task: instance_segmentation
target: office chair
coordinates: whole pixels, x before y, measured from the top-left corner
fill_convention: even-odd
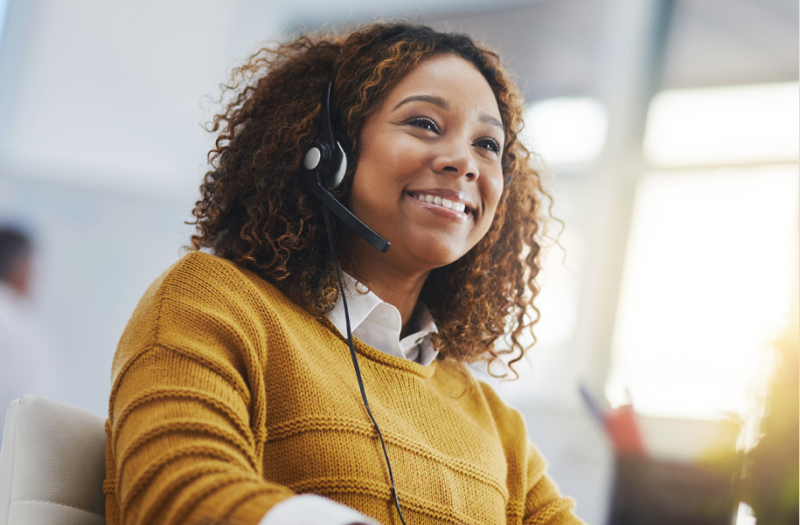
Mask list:
[[[0,525],[24,525],[44,523],[62,525],[105,525],[103,482],[105,478],[105,434],[103,417],[73,406],[34,395],[26,395],[10,404],[6,415],[0,457]]]

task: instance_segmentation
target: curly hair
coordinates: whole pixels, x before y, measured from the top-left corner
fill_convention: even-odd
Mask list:
[[[207,130],[218,134],[208,159],[212,169],[205,176],[194,212],[197,234],[192,236],[193,250],[204,248],[247,268],[273,284],[318,319],[332,308],[339,294],[322,212],[322,204],[303,187],[299,175],[299,160],[319,131],[322,89],[333,79],[335,107],[341,129],[352,143],[355,162],[359,154],[359,135],[365,123],[396,84],[420,62],[436,55],[453,54],[471,62],[486,79],[496,98],[507,139],[501,160],[506,182],[493,223],[483,239],[459,260],[430,272],[419,297],[429,309],[439,330],[433,341],[441,356],[466,363],[485,359],[490,365],[504,354],[512,367],[535,341],[532,330],[540,315],[532,302],[539,291],[535,279],[539,271],[540,238],[548,215],[542,201],[549,199],[527,149],[516,138],[522,127],[522,99],[496,53],[475,44],[469,36],[437,32],[426,26],[375,23],[344,34],[302,36],[290,42],[260,49],[242,66],[234,70],[230,83],[223,88],[224,111],[214,117]],[[344,225],[333,217],[332,232],[337,253],[341,253]],[[347,198],[356,164],[350,166],[340,189],[335,192],[338,199]],[[357,265],[344,254],[348,269],[359,279]],[[494,344],[503,337],[505,345]]]

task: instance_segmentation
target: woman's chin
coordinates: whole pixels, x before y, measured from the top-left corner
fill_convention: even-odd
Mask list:
[[[469,249],[461,245],[455,245],[450,243],[417,241],[412,243],[408,247],[407,252],[411,259],[418,261],[419,264],[429,270],[446,266],[460,259]]]

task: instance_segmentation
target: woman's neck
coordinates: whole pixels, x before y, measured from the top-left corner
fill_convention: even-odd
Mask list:
[[[412,317],[423,286],[430,271],[409,271],[408,266],[394,264],[392,258],[376,252],[377,257],[371,256],[356,258],[355,269],[345,262],[346,270],[359,280],[368,283],[372,292],[385,302],[395,306],[401,315],[402,323],[401,337],[408,335],[412,329]],[[370,245],[369,249],[374,250]]]

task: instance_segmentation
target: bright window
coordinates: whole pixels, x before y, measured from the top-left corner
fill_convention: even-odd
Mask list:
[[[586,97],[567,97],[542,100],[526,107],[524,118],[526,126],[520,139],[527,147],[541,156],[547,164],[557,165],[585,163],[594,160],[602,151],[605,143],[607,127],[607,119],[604,107],[597,99]]]
[[[800,112],[800,90],[797,82],[791,83],[770,84],[687,90],[665,91],[655,96],[650,106],[644,144],[645,154],[654,166],[669,167],[791,161],[797,160],[800,146],[800,128],[797,123]]]
[[[653,99],[649,113],[643,152],[651,164],[662,169],[645,175],[639,183],[632,220],[613,345],[613,364],[606,391],[612,404],[623,403],[629,388],[637,411],[651,415],[706,418],[732,411],[750,421],[772,364],[770,345],[786,322],[794,281],[798,231],[798,83],[663,92]]]
[[[745,414],[754,384],[764,367],[769,343],[776,338],[790,308],[789,287],[792,281],[791,253],[795,243],[798,183],[796,166],[650,174],[640,181],[614,339],[615,365],[607,390],[612,404],[621,404],[625,399],[625,387],[631,390],[637,410],[651,415],[709,417],[728,411]]]

